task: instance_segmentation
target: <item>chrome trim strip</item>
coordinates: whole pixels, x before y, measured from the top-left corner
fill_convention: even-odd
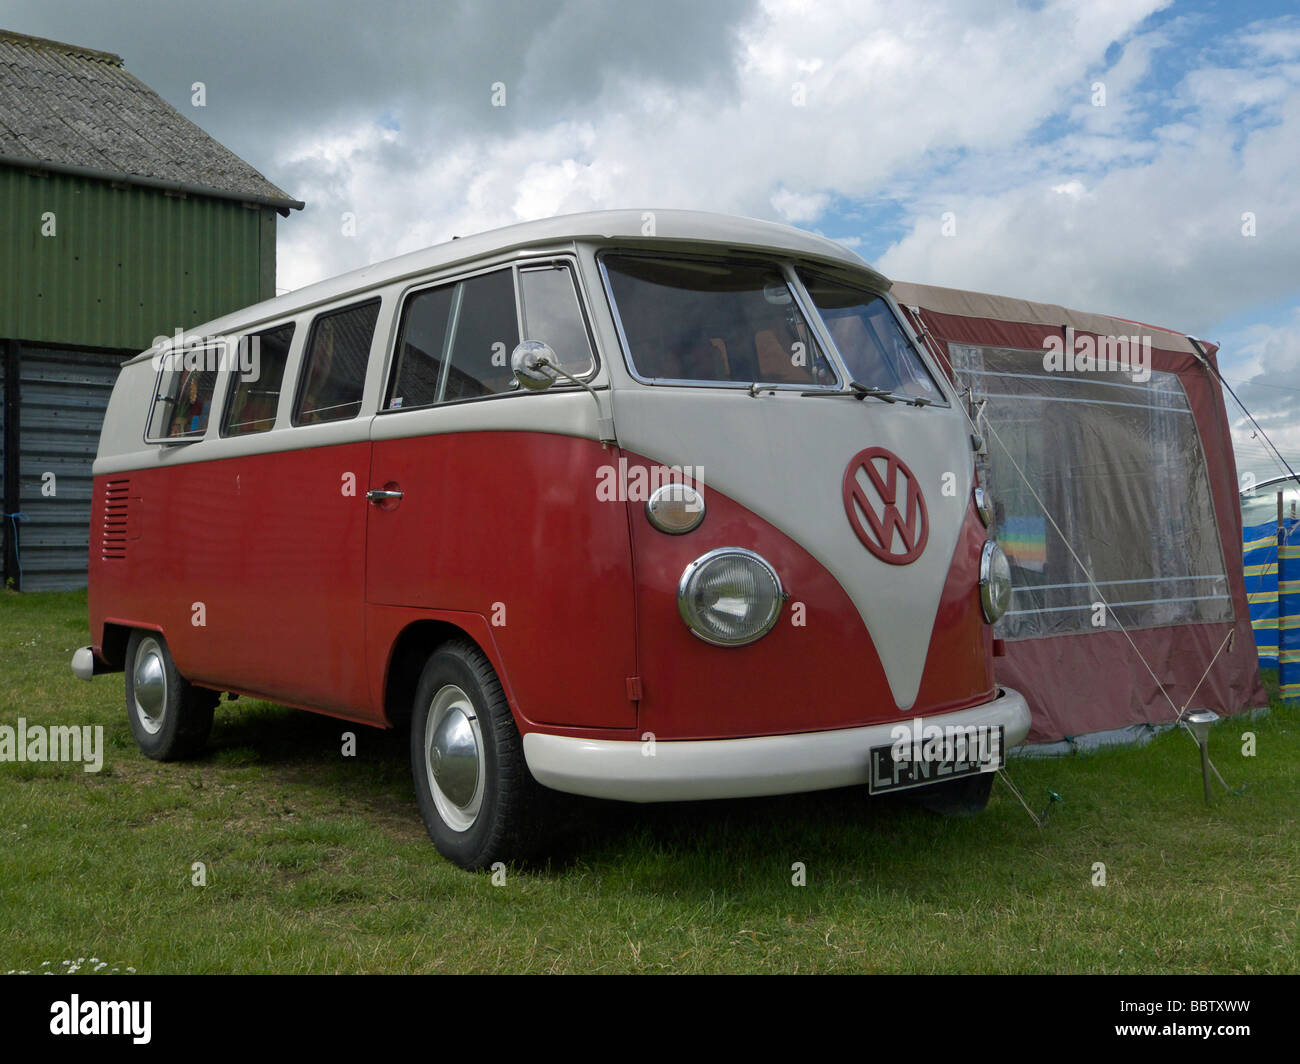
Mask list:
[[[459,324],[460,313],[464,294],[465,278],[456,281],[452,293],[452,303],[449,309],[447,326],[444,337],[440,360],[439,374],[434,402],[436,406],[444,401],[449,374],[452,350]],[[403,311],[407,304],[403,303]]]

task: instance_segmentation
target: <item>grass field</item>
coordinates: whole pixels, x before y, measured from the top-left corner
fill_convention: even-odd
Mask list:
[[[427,840],[414,803],[403,738],[268,704],[240,701],[220,707],[208,754],[198,762],[159,765],[138,753],[126,722],[120,674],[78,682],[67,667],[73,648],[88,642],[84,593],[27,595],[0,592],[0,723],[104,725],[105,766],[95,774],[76,764],[0,763],[0,971],[61,969],[83,957],[80,971],[197,972],[890,972],[1165,973],[1300,971],[1300,837],[1296,772],[1300,743],[1296,709],[1276,705],[1268,719],[1220,723],[1211,736],[1212,757],[1237,794],[1204,806],[1195,746],[1185,734],[1166,733],[1146,747],[1050,761],[1012,760],[1009,775],[1038,810],[1057,792],[1046,828],[1037,827],[1000,781],[987,813],[969,820],[942,819],[905,804],[872,802],[858,789],[776,799],[648,807],[583,802],[580,830],[543,864],[507,870],[503,886],[442,861]],[[340,756],[343,731],[357,731],[357,756]],[[1244,731],[1256,734],[1256,757],[1241,756]],[[195,861],[206,864],[206,886],[193,886]],[[805,865],[806,886],[792,885],[794,863]],[[1093,885],[1097,862],[1105,863],[1106,886]]]

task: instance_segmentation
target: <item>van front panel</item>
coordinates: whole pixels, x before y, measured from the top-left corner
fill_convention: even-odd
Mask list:
[[[918,694],[906,713],[897,704],[875,643],[852,599],[830,569],[791,536],[713,486],[706,465],[703,492],[707,514],[698,529],[685,535],[667,536],[652,526],[641,503],[629,502],[637,593],[637,623],[644,690],[638,727],[662,739],[708,739],[790,733],[857,726],[960,709],[985,702],[995,696],[991,667],[991,629],[983,621],[976,589],[980,552],[986,536],[972,505],[962,514],[959,540],[945,569],[932,625],[914,628],[923,658]],[[754,551],[774,566],[789,597],[774,628],[754,643],[737,647],[715,647],[692,634],[678,613],[678,590],[683,571],[698,557],[715,548],[736,546]],[[678,479],[657,464],[633,455],[629,460],[629,480]],[[906,611],[897,610],[897,624],[908,626]]]

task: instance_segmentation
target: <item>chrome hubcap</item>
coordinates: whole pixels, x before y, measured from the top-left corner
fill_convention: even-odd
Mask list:
[[[451,830],[462,832],[473,826],[481,807],[485,784],[486,764],[480,724],[472,702],[462,689],[454,685],[446,685],[435,694],[426,721],[424,743],[428,783],[440,816]]]
[[[166,674],[161,647],[154,638],[145,638],[139,645],[135,658],[133,673],[133,691],[135,713],[142,727],[150,734],[156,734],[162,727],[167,695]]]

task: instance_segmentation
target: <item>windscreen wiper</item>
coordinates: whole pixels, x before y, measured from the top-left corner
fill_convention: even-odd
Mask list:
[[[806,397],[848,397],[860,401],[868,397],[878,399],[891,404],[896,402],[897,398],[887,389],[870,387],[855,381],[849,381],[849,390],[839,391],[807,391],[799,394]]]

